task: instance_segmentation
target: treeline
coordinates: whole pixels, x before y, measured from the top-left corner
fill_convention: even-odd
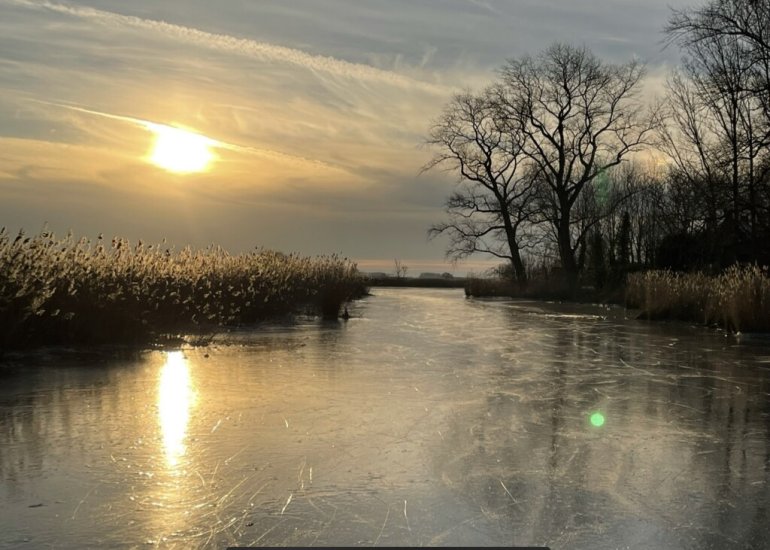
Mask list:
[[[464,288],[466,280],[465,278],[450,278],[452,279],[436,278],[405,277],[396,277],[380,278],[366,277],[366,283],[368,287],[402,287],[425,288]]]
[[[538,55],[509,60],[500,70],[498,81],[481,91],[456,95],[433,126],[428,141],[436,153],[426,169],[441,167],[457,174],[459,186],[446,202],[447,219],[431,228],[431,234],[449,237],[448,256],[456,260],[479,252],[502,259],[510,276],[523,288],[539,277],[558,277],[572,291],[585,283],[599,288],[623,282],[629,272],[652,268],[719,273],[733,264],[770,264],[770,0],[713,0],[702,7],[673,12],[665,31],[671,46],[681,48],[684,62],[668,78],[665,97],[651,104],[639,96],[645,68],[635,61],[617,65],[603,62],[586,49],[557,44]]]
[[[2,229],[0,233],[0,351],[43,345],[148,344],[189,334],[207,335],[224,327],[252,324],[267,319],[300,313],[336,318],[343,302],[365,293],[364,282],[353,262],[336,256],[310,258],[264,250],[234,256],[220,248],[171,250],[161,245],[132,244],[118,237],[106,242],[101,236],[95,241],[68,236],[61,239],[46,231],[30,237],[20,233],[14,237]]]

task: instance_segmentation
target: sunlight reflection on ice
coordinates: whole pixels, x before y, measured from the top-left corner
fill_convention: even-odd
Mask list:
[[[38,354],[0,366],[0,548],[17,548],[26,537],[37,547],[90,547],[95,539],[110,547],[226,548],[232,546],[464,546],[471,547],[540,544],[556,548],[768,548],[770,537],[770,352],[765,345],[736,344],[732,337],[683,324],[626,321],[622,310],[606,321],[528,315],[528,310],[586,314],[601,309],[585,305],[467,300],[461,290],[383,288],[349,307],[357,322],[277,324],[223,334],[212,348],[106,356]]]
[[[194,393],[190,379],[189,366],[181,351],[167,352],[166,361],[160,373],[158,400],[159,421],[162,435],[167,465],[172,469],[177,468],[180,458],[186,453],[185,439],[190,411],[194,398]]]

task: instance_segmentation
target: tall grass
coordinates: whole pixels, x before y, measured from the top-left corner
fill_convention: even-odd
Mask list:
[[[734,266],[717,276],[710,276],[700,273],[677,273],[669,271],[651,271],[629,275],[626,290],[626,305],[642,309],[643,315],[649,318],[669,318],[718,325],[732,331],[770,331],[770,274],[766,267],[750,266]]]
[[[466,297],[512,297],[517,295],[517,287],[512,281],[504,279],[494,278],[486,278],[470,277],[466,279],[464,286]]]
[[[588,292],[584,290],[571,288],[561,277],[536,277],[527,281],[526,285],[522,286],[516,282],[509,279],[493,278],[467,278],[465,286],[465,295],[471,297],[505,297],[541,300],[560,300],[593,301],[598,299],[598,294],[594,292]]]
[[[243,325],[292,313],[309,313],[335,318],[343,301],[359,296],[364,291],[362,278],[353,262],[335,255],[312,258],[265,250],[234,256],[220,248],[169,250],[159,245],[131,244],[125,239],[104,240],[101,236],[94,242],[69,236],[61,239],[46,231],[34,236],[19,235],[14,238],[3,229],[0,233],[0,350],[50,344],[144,343],[171,335],[205,332],[213,327]]]

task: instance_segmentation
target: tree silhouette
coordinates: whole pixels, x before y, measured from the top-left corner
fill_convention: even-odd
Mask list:
[[[500,119],[509,127],[515,129],[523,139],[522,153],[532,163],[537,179],[544,184],[549,193],[548,207],[544,211],[546,221],[552,225],[556,238],[562,268],[571,287],[576,284],[579,268],[576,252],[585,239],[586,226],[576,233],[573,223],[573,208],[584,190],[605,170],[620,163],[627,154],[639,150],[650,142],[657,120],[653,112],[646,112],[636,97],[645,68],[635,60],[622,65],[604,64],[586,49],[556,43],[536,57],[526,56],[508,61],[501,71],[501,81],[495,88]]]

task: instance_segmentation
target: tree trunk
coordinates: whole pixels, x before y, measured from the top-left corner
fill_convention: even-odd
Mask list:
[[[516,252],[512,251],[511,263],[516,277],[516,280],[520,288],[522,289],[526,286],[527,282],[527,278],[524,265],[519,252],[517,248],[515,251]]]
[[[508,246],[511,254],[511,262],[518,283],[521,288],[526,287],[527,279],[525,268],[521,257],[516,234],[516,230],[513,225],[511,218],[506,206],[503,206],[501,212],[505,229]],[[506,205],[505,201],[500,197],[501,205]]]
[[[578,267],[571,244],[571,239],[569,217],[569,210],[562,208],[563,217],[559,219],[558,226],[558,245],[563,274],[565,282],[570,290],[575,290],[577,286],[578,276]]]

